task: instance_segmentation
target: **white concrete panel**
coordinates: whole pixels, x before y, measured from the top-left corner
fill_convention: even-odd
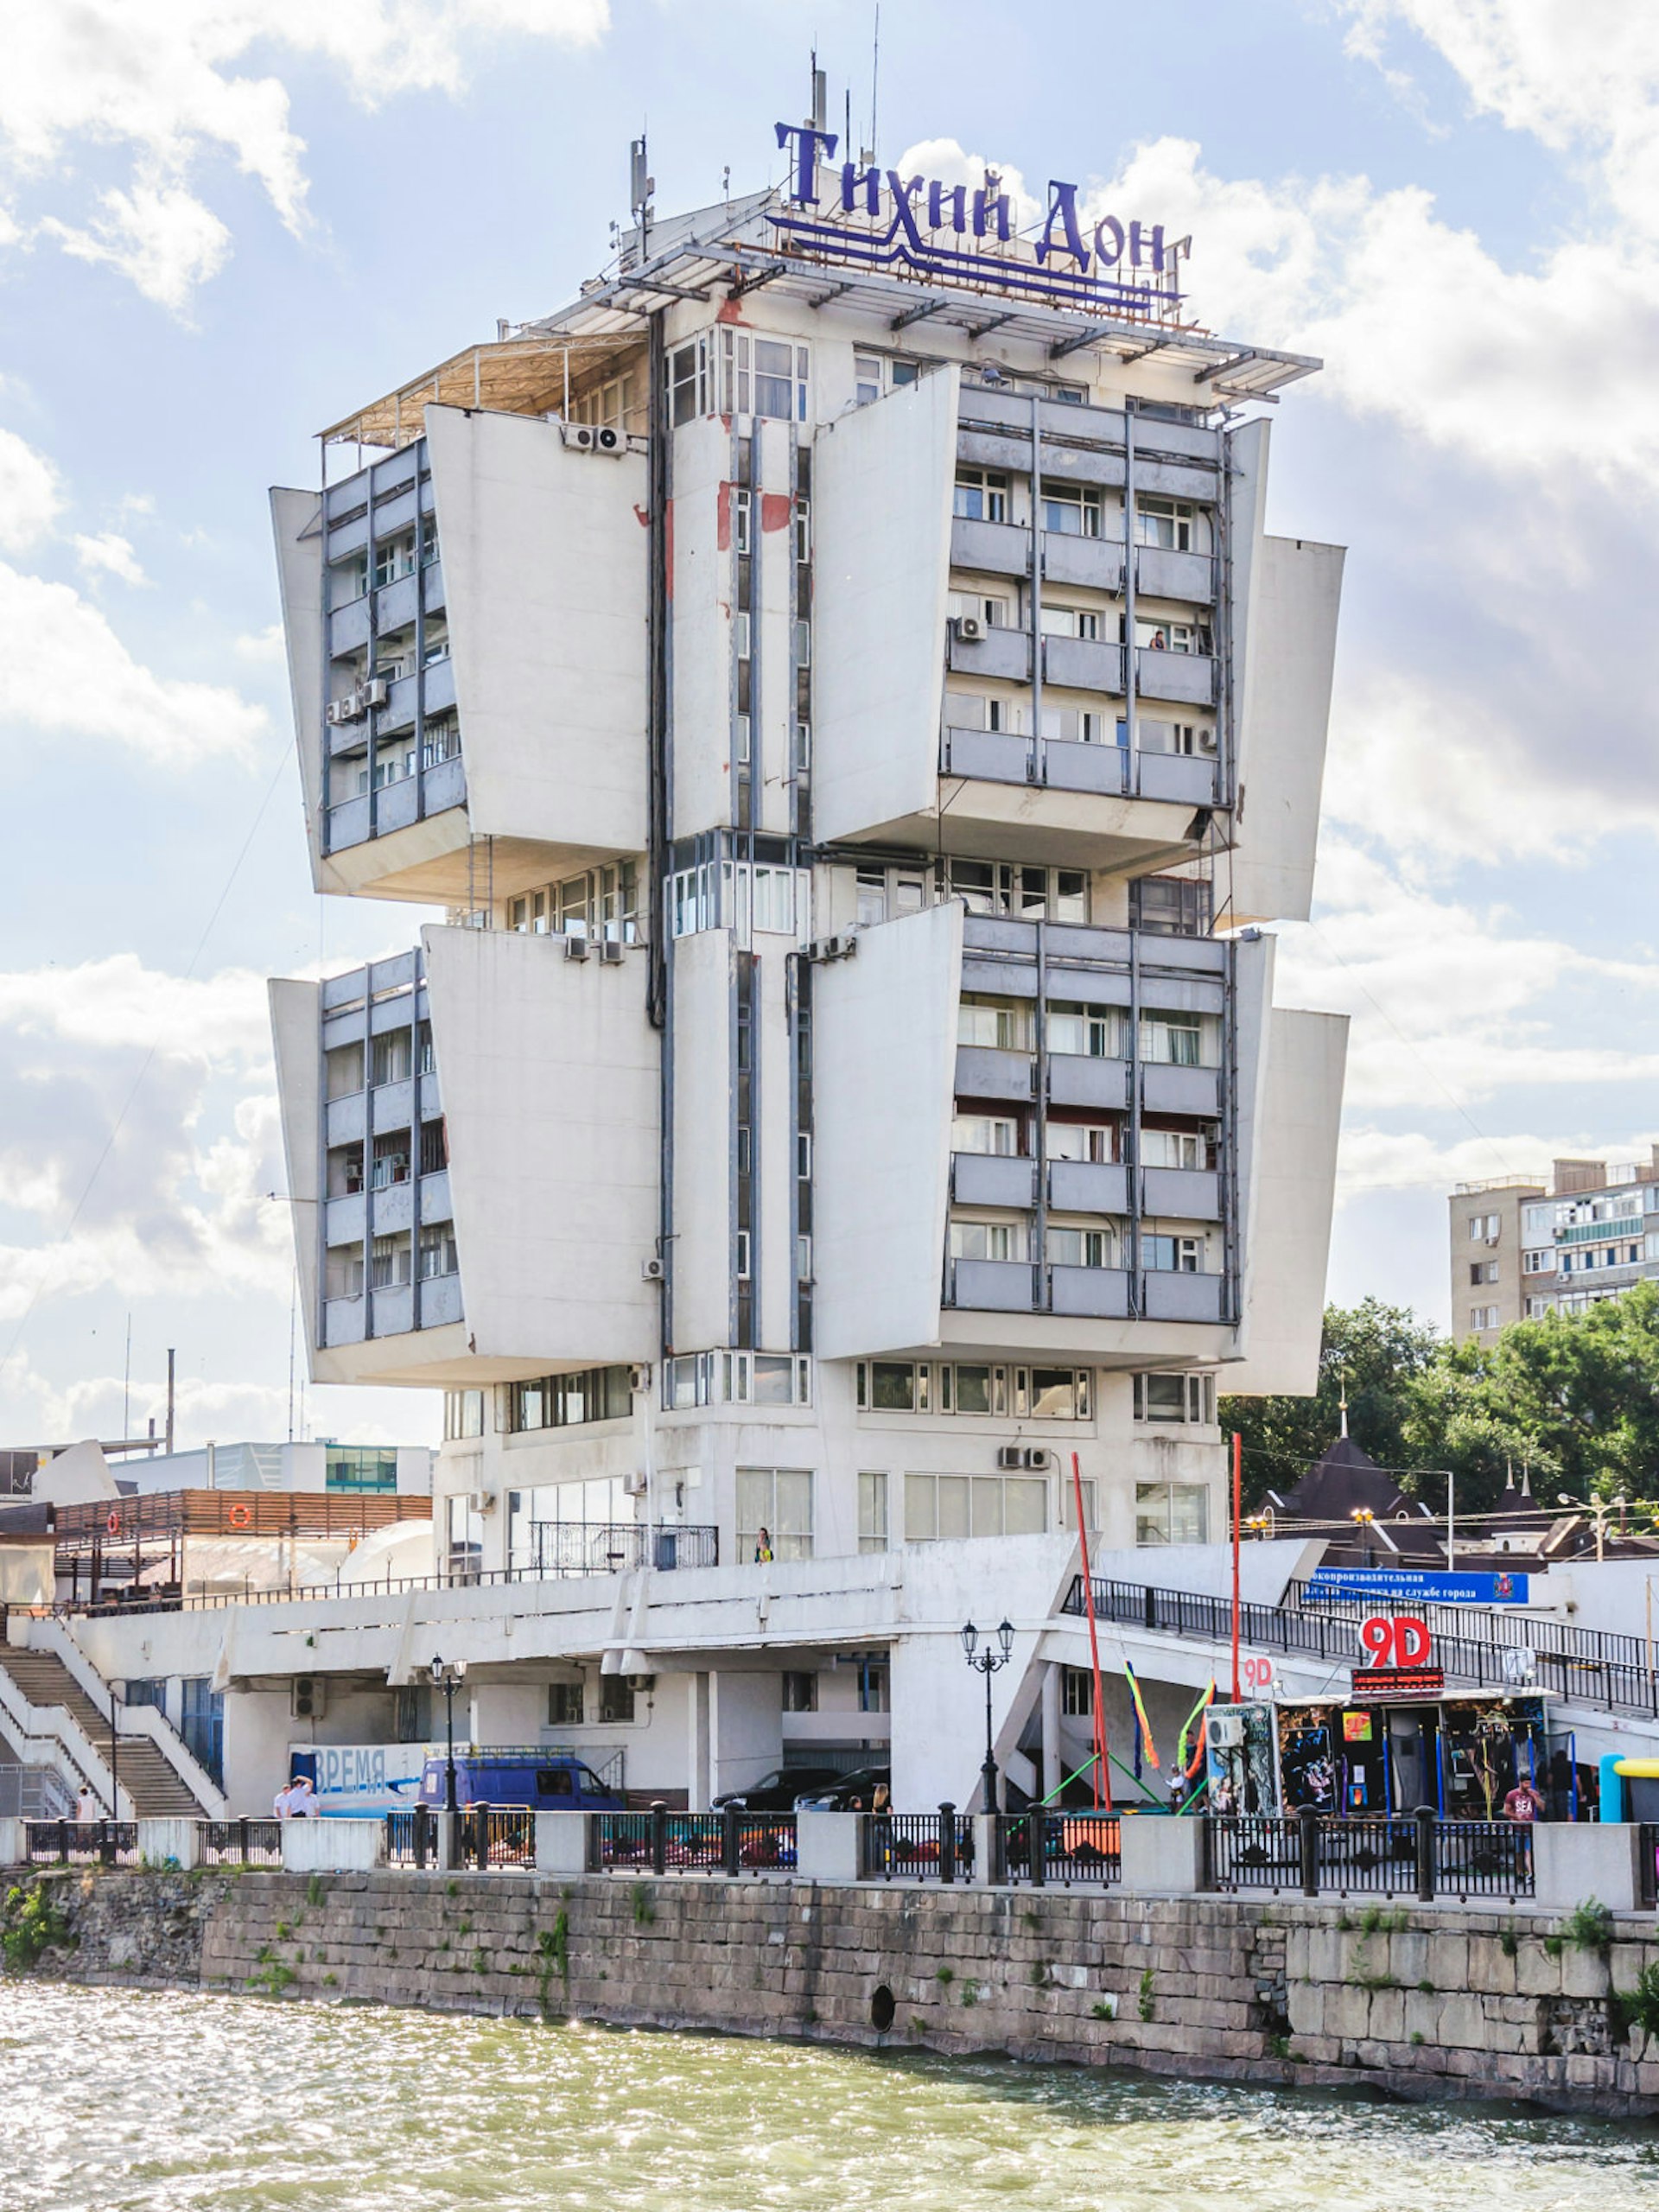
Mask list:
[[[690,1351],[729,1344],[732,1335],[733,1175],[731,939],[725,931],[710,930],[679,939],[673,948],[672,990],[674,1175],[671,1313],[671,1350]]]
[[[950,367],[840,419],[820,433],[814,448],[815,601],[815,806],[817,833],[826,839],[863,834],[936,806],[958,378]]]
[[[637,852],[645,842],[647,483],[644,457],[588,454],[565,447],[556,423],[433,407],[426,416],[473,831],[610,851]]]
[[[572,1365],[651,1359],[656,1351],[657,1288],[641,1279],[642,1263],[655,1255],[658,1228],[658,1040],[645,1015],[645,953],[638,950],[620,964],[566,959],[561,938],[429,927],[423,937],[435,1049],[450,1145],[450,1178],[467,1333],[479,1355]]]
[[[795,949],[791,940],[779,933],[756,936],[758,1016],[755,1042],[759,1108],[754,1139],[758,1266],[757,1343],[761,1348],[783,1350],[790,1347],[797,1258],[790,1228],[796,1163],[791,1101],[793,1058],[787,1011],[785,958]]]
[[[1248,1319],[1248,1285],[1257,1219],[1274,974],[1277,942],[1271,935],[1240,938],[1235,947],[1235,1139],[1236,1152],[1237,1219],[1244,1314]],[[1235,1361],[1243,1355],[1244,1330],[1234,1330],[1225,1357]]]
[[[1274,1008],[1269,1026],[1261,1137],[1255,1153],[1250,1230],[1245,1252],[1245,1361],[1225,1376],[1224,1389],[1243,1394],[1310,1393],[1316,1388],[1348,1030],[1347,1016]]]
[[[1238,845],[1230,865],[1233,922],[1309,918],[1344,551],[1337,546],[1268,537],[1261,546],[1252,593],[1249,654],[1243,698],[1243,757]]]
[[[58,1453],[45,1468],[38,1470],[32,1479],[31,1495],[35,1500],[53,1504],[100,1502],[118,1496],[118,1487],[99,1442],[86,1439]]]
[[[321,750],[323,685],[323,565],[319,494],[314,492],[277,487],[270,493],[281,601],[307,839],[314,884],[318,888],[338,888],[321,857]]]
[[[1250,662],[1251,629],[1255,604],[1254,584],[1263,539],[1272,424],[1262,417],[1242,426],[1227,439],[1229,523],[1230,623],[1232,643],[1231,681],[1235,709],[1235,766],[1237,776],[1247,774],[1248,729],[1244,727],[1242,708]]]
[[[938,1332],[962,949],[963,909],[952,901],[861,932],[855,957],[819,966],[815,976],[816,1346],[823,1359],[856,1357],[935,1341]]]
[[[284,1159],[307,1344],[313,1379],[320,1379],[316,1347],[318,1337],[321,1072],[319,1036],[319,985],[308,982],[273,979],[268,987],[282,1123]]]
[[[731,741],[734,676],[731,632],[735,564],[732,547],[732,447],[729,424],[718,416],[689,423],[674,432],[671,520],[671,834],[680,838],[723,824],[732,819]]]

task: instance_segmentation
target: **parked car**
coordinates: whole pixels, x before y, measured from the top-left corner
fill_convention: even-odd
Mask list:
[[[587,1764],[569,1753],[482,1750],[458,1752],[455,1758],[457,1803],[463,1808],[472,1805],[547,1811],[626,1810],[624,1795],[610,1788]],[[442,1810],[447,1802],[447,1758],[441,1754],[425,1760],[417,1801],[422,1807]]]
[[[776,1769],[755,1783],[712,1798],[711,1809],[721,1813],[730,1804],[752,1813],[785,1813],[792,1809],[802,1794],[830,1787],[839,1779],[839,1769],[798,1766]]]
[[[891,1787],[890,1768],[872,1766],[840,1776],[828,1786],[810,1789],[797,1796],[794,1802],[796,1810],[833,1810],[870,1809],[874,1789],[879,1783]]]

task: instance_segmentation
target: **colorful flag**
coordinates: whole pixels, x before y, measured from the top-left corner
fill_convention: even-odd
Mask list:
[[[1153,1736],[1138,1682],[1132,1666],[1126,1658],[1124,1664],[1125,1676],[1136,1719],[1146,1750],[1147,1758],[1154,1770],[1160,1769],[1160,1762]]]

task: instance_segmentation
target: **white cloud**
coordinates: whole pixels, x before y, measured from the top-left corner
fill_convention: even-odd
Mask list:
[[[0,721],[63,736],[102,738],[123,744],[162,765],[182,768],[213,755],[247,756],[267,729],[265,712],[226,687],[162,677],[132,658],[102,613],[67,586],[31,576],[0,562]]]
[[[0,548],[16,552],[26,550],[49,530],[63,500],[60,483],[54,466],[15,433],[0,428]]]
[[[280,663],[286,649],[283,624],[279,621],[259,632],[239,635],[233,642],[233,648],[238,658],[257,664],[271,664]]]
[[[77,535],[73,540],[77,559],[83,569],[92,575],[109,574],[133,586],[144,586],[148,581],[130,540],[114,532],[104,532],[94,536]]]
[[[79,257],[114,265],[160,304],[181,314],[196,286],[215,273],[230,252],[229,232],[191,184],[191,172],[210,154],[227,156],[259,183],[283,225],[297,234],[306,222],[305,144],[290,126],[289,88],[270,67],[281,54],[334,64],[365,105],[410,91],[461,91],[467,49],[490,37],[532,36],[579,48],[594,44],[608,29],[608,0],[69,0],[13,11],[0,84],[0,141],[26,190],[47,180],[50,201],[36,226]],[[131,184],[101,193],[94,213],[70,213],[60,203],[72,175],[68,150],[103,145],[128,148],[135,159]],[[255,48],[268,73],[239,73]]]

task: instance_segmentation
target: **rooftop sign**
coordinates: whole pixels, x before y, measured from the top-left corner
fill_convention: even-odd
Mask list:
[[[988,170],[979,188],[852,162],[834,163],[839,133],[779,123],[777,145],[792,152],[787,207],[771,215],[783,245],[806,257],[882,271],[906,270],[1046,306],[1073,308],[1112,319],[1174,322],[1178,318],[1180,264],[1190,251],[1190,238],[1166,241],[1164,226],[1106,215],[1090,226],[1080,212],[1076,185],[1051,181],[1046,219],[1034,242],[1014,232],[1011,203],[995,172]]]

